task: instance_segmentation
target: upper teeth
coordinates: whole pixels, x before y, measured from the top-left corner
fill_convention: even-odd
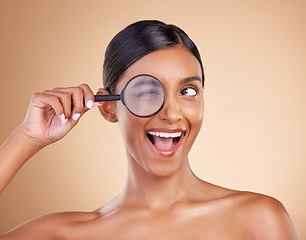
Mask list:
[[[169,138],[170,136],[171,138],[180,137],[182,133],[182,132],[169,133],[165,132],[157,132],[149,131],[148,133],[154,136]]]

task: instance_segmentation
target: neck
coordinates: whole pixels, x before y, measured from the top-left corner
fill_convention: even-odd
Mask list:
[[[128,169],[128,174],[126,186],[121,196],[123,197],[124,201],[130,205],[135,205],[158,209],[168,208],[175,203],[185,201],[190,197],[190,190],[194,188],[197,183],[199,183],[199,179],[195,176],[190,167],[188,159],[186,159],[180,168],[173,173],[166,176],[158,176],[147,172],[134,161],[130,161]]]

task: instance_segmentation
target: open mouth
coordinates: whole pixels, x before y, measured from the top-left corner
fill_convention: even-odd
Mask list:
[[[185,132],[181,131],[173,132],[169,132],[151,131],[147,131],[147,136],[149,140],[156,151],[164,153],[162,154],[173,152],[177,149],[185,134]]]

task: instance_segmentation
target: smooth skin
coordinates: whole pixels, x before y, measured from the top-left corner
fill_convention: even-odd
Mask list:
[[[128,167],[128,175],[126,185],[120,195],[102,207],[92,212],[57,213],[39,218],[26,223],[0,236],[1,240],[8,239],[75,239],[125,239],[177,239],[227,239],[244,240],[253,239],[286,240],[298,239],[291,221],[282,204],[273,198],[255,193],[230,190],[206,182],[195,176],[189,165],[188,154],[201,128],[204,112],[204,101],[200,66],[196,58],[182,46],[178,46],[150,53],[129,67],[119,81],[116,91],[120,92],[130,78],[139,74],[150,74],[158,78],[164,85],[166,92],[166,102],[164,107],[158,114],[148,118],[135,117],[119,102],[105,102],[99,107],[102,117],[111,122],[118,122],[126,148]],[[0,190],[2,191],[26,161],[42,148],[63,138],[78,122],[81,116],[92,106],[93,92],[86,84],[77,87],[69,88],[58,88],[33,95],[27,115],[24,121],[11,135],[0,149]],[[183,138],[175,150],[164,153],[153,148],[147,136],[148,131],[163,132],[183,132]],[[99,89],[98,94],[104,95],[109,94],[105,89]]]

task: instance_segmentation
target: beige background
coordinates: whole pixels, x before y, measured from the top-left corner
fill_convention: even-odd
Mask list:
[[[0,139],[2,143],[10,133],[23,119],[32,93],[57,86],[71,86],[86,82],[96,91],[101,85],[102,62],[106,45],[115,34],[131,22],[142,19],[158,19],[181,26],[198,45],[204,62],[206,74],[205,105],[205,118],[202,130],[190,156],[193,169],[202,178],[210,182],[234,189],[255,191],[276,197],[285,205],[293,220],[300,239],[306,239],[306,173],[306,109],[306,46],[306,6],[305,1],[266,0],[252,1],[237,0],[197,1],[157,0],[153,1],[133,0],[126,1],[70,0],[0,0],[0,104],[1,108]],[[80,124],[63,140],[41,151],[28,162],[0,197],[0,232],[5,231],[29,219],[57,211],[90,211],[100,206],[118,194],[123,186],[126,174],[125,152],[117,125],[108,123],[99,116],[97,109],[93,109],[81,119]]]

